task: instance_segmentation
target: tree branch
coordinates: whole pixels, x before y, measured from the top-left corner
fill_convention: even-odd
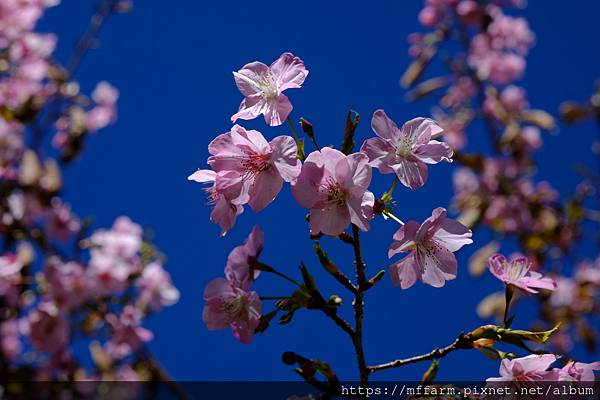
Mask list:
[[[353,245],[355,256],[355,264],[357,275],[357,285],[358,289],[355,295],[354,303],[355,325],[355,331],[352,338],[358,365],[361,384],[366,385],[368,382],[369,371],[366,364],[363,345],[362,341],[363,331],[364,301],[364,292],[366,289],[365,265],[362,256],[360,244],[359,229],[355,224],[352,224],[353,236]]]
[[[472,340],[468,336],[461,333],[453,343],[443,348],[436,348],[428,353],[404,359],[399,359],[386,363],[367,367],[369,373],[389,369],[398,368],[406,365],[429,360],[433,360],[445,357],[447,355],[455,350],[472,348]]]

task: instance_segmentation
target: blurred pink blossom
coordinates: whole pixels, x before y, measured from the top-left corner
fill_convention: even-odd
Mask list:
[[[556,290],[556,283],[552,278],[544,277],[539,273],[532,270],[533,262],[526,257],[518,257],[509,262],[502,254],[494,254],[488,261],[489,270],[494,276],[507,285],[511,285],[529,293],[537,294],[539,289]]]
[[[161,309],[165,306],[169,306],[175,304],[179,300],[180,294],[176,287],[173,286],[170,275],[159,262],[152,262],[144,267],[143,271],[136,284],[140,291],[140,295],[139,299],[144,306],[148,306],[152,310],[157,311]]]
[[[106,320],[111,328],[111,336],[106,346],[107,353],[113,358],[120,359],[140,349],[144,343],[152,340],[153,336],[152,332],[140,326],[142,318],[140,310],[130,305],[126,305],[119,315],[111,314],[107,315]]]

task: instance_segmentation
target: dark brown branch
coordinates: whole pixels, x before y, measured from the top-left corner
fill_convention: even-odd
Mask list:
[[[363,328],[364,306],[364,292],[366,289],[365,265],[362,256],[360,243],[359,230],[357,226],[352,224],[353,236],[353,245],[355,256],[355,264],[357,275],[357,284],[358,290],[355,296],[354,302],[355,324],[355,333],[352,339],[355,350],[359,371],[361,384],[366,385],[368,381],[369,372],[366,364],[363,345]]]
[[[443,348],[436,348],[428,353],[404,359],[399,359],[386,363],[367,367],[369,373],[389,369],[398,368],[406,365],[424,361],[440,359],[444,357],[455,350],[472,348],[472,340],[463,334],[461,333],[453,343]]]

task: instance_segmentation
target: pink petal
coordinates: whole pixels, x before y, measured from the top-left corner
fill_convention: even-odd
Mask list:
[[[417,251],[416,256],[417,263],[421,266],[423,272],[422,277],[423,282],[435,287],[442,287],[445,285],[445,281],[455,279],[457,274],[457,262],[454,254],[450,252],[446,249],[438,246],[431,248],[429,248],[427,252],[421,251]]]
[[[502,254],[496,254],[488,259],[488,266],[490,271],[495,277],[504,282],[506,277],[504,276],[506,272],[505,268],[508,261]]]
[[[433,237],[436,232],[440,229],[443,223],[446,219],[447,211],[442,207],[437,207],[432,211],[432,215],[429,217],[422,223],[417,232],[416,239],[419,242],[423,242]]]
[[[350,223],[350,214],[347,207],[341,207],[335,204],[333,204],[324,209],[311,209],[309,220],[310,224],[310,229],[312,234],[317,234],[321,231],[323,234],[335,236],[338,235],[346,229]]]
[[[255,130],[247,130],[236,124],[231,131],[231,138],[232,142],[237,148],[246,149],[256,154],[265,154],[271,150],[269,144],[261,133]]]
[[[205,288],[203,296],[205,300],[209,300],[213,298],[220,298],[220,297],[233,295],[233,291],[230,282],[223,278],[216,278],[208,283]]]
[[[215,299],[206,303],[203,310],[203,316],[202,314],[203,321],[209,330],[220,330],[224,329],[229,325],[226,321],[226,317],[225,313],[219,310],[220,304],[220,300]]]
[[[393,173],[394,171],[390,166],[395,163],[395,148],[387,141],[380,138],[372,138],[366,140],[363,144],[360,150],[368,156],[370,165],[375,168],[378,168],[381,174]]]
[[[399,135],[399,131],[397,126],[394,121],[390,119],[387,115],[384,110],[380,109],[374,112],[371,123],[371,126],[373,130],[380,138],[395,141]]]
[[[368,231],[370,227],[369,222],[373,215],[372,208],[374,204],[374,195],[370,192],[365,192],[363,198],[359,198],[349,199],[347,202],[351,222],[359,227],[362,231]]]
[[[388,271],[393,284],[402,288],[402,289],[406,289],[412,287],[419,276],[419,270],[414,259],[413,254],[411,254],[406,257],[395,263],[389,266]]]
[[[347,158],[350,173],[349,180],[343,183],[345,188],[349,189],[349,192],[356,196],[361,196],[368,188],[371,182],[372,176],[372,170],[368,163],[368,157],[364,154],[359,152],[359,153],[350,154]]]
[[[216,173],[214,171],[210,170],[201,170],[199,169],[188,177],[187,179],[193,181],[201,183],[214,182],[216,177]]]
[[[453,150],[445,143],[432,140],[427,144],[422,145],[417,148],[414,155],[422,161],[428,164],[433,164],[441,162],[441,161],[452,162]]]
[[[256,97],[252,98],[246,98],[242,100],[239,107],[238,112],[231,116],[231,121],[235,123],[238,119],[247,120],[251,120],[257,117],[262,114],[266,106],[266,101],[261,97]]]
[[[424,185],[428,177],[428,173],[426,164],[419,160],[403,160],[392,166],[402,184],[413,189],[416,189]]]
[[[514,362],[519,364],[525,373],[536,372],[540,372],[544,371],[550,367],[557,359],[555,355],[551,354],[544,354],[542,355],[531,355],[526,357],[520,358],[513,360]]]
[[[300,88],[308,74],[308,72],[302,60],[298,57],[293,56],[293,54],[286,52],[281,55],[278,60],[273,62],[270,67],[274,77],[281,91],[291,88]]]
[[[243,207],[240,205],[236,205],[232,204],[223,198],[217,200],[213,209],[210,216],[210,220],[214,223],[218,224],[222,231],[221,235],[225,236],[228,231],[234,226],[237,216],[243,212]]]
[[[415,244],[416,234],[418,230],[420,225],[415,221],[410,220],[406,223],[397,230],[393,236],[393,241],[389,248],[388,253],[388,258],[391,258],[392,256],[401,252],[406,252],[414,248]]]
[[[269,67],[260,62],[256,61],[245,65],[242,69],[237,72],[233,72],[234,77],[237,87],[244,96],[248,97],[262,92],[261,86],[258,82],[262,76],[269,73]]]
[[[287,119],[293,108],[293,107],[286,95],[280,94],[276,99],[267,103],[267,107],[264,111],[264,118],[266,123],[271,126],[279,126]]]
[[[250,199],[248,203],[255,212],[260,212],[275,199],[276,195],[281,191],[283,184],[283,180],[277,172],[272,170],[266,170],[259,174],[254,181],[254,183],[250,191]]]
[[[414,118],[403,125],[401,129],[402,133],[410,138],[410,141],[416,145],[424,145],[430,142],[432,136],[437,135],[442,132],[442,128],[433,120],[426,118]]]
[[[318,189],[324,174],[324,167],[316,164],[312,162],[308,162],[308,158],[301,168],[301,172],[296,182],[292,187],[292,193],[298,203],[305,208],[311,208],[319,201],[321,194]]]
[[[297,146],[295,140],[289,136],[278,136],[271,141],[270,145],[273,152],[272,159],[275,167],[283,179],[287,182],[294,183],[301,171],[301,163],[297,156]]]
[[[458,221],[445,218],[442,223],[441,228],[434,233],[434,238],[437,242],[441,242],[450,252],[455,252],[465,245],[473,243],[471,230],[466,227]]]

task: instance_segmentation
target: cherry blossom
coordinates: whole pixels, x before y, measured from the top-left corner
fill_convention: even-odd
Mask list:
[[[235,337],[243,343],[247,344],[250,343],[254,335],[255,330],[259,325],[262,307],[261,302],[257,293],[252,291],[248,292],[241,288],[236,286],[229,280],[222,278],[217,278],[207,284],[204,293],[204,298],[206,302],[203,313],[203,320],[209,330],[220,330],[230,327]]]
[[[247,130],[236,124],[230,132],[220,135],[209,144],[210,157],[207,162],[217,174],[231,171],[239,173],[238,179],[226,183],[224,175],[222,180],[228,188],[228,192],[234,191],[238,194],[231,199],[231,203],[240,205],[248,203],[253,210],[257,212],[262,210],[273,201],[282,188],[284,182],[294,183],[300,172],[301,162],[297,158],[297,146],[293,138],[289,136],[278,136],[268,143],[260,132],[253,130]],[[219,178],[214,181],[219,185]]]
[[[549,354],[537,355],[533,354],[525,357],[512,359],[502,359],[500,369],[500,377],[487,379],[488,382],[501,381],[557,381],[559,376],[558,370],[548,370],[551,365],[557,360],[556,356]]]
[[[389,118],[383,110],[377,110],[372,117],[371,127],[378,137],[366,140],[361,149],[369,158],[369,164],[373,167],[378,168],[381,173],[395,173],[402,184],[413,189],[419,188],[425,184],[428,176],[427,164],[434,164],[444,161],[451,162],[453,151],[444,143],[431,139],[442,132],[442,128],[432,119],[416,118],[407,122],[400,128]]]
[[[372,175],[371,168],[368,164],[368,157],[362,152],[346,155],[336,149],[326,148],[310,153],[303,164],[301,173],[292,189],[294,196],[300,205],[310,209],[310,228],[312,235],[321,232],[328,235],[338,235],[347,228],[350,223],[354,224],[364,231],[369,229],[369,221],[373,215],[374,195],[368,189]]]
[[[241,186],[237,184],[241,178],[237,172],[233,171],[226,171],[218,174],[211,170],[198,170],[188,177],[189,180],[201,183],[211,183],[213,184],[204,190],[208,193],[209,204],[214,205],[209,219],[220,226],[223,237],[235,224],[236,219],[243,211],[243,206],[239,204],[234,204],[229,197],[237,198],[238,194],[231,194],[230,189],[235,186],[240,190]]]
[[[13,305],[17,304],[19,297],[19,285],[21,282],[21,270],[23,266],[17,256],[13,254],[4,254],[0,259],[0,295],[8,305]]]
[[[140,291],[139,301],[144,305],[155,311],[161,310],[164,306],[169,306],[175,304],[179,300],[180,294],[176,287],[173,286],[170,275],[159,262],[153,262],[145,266],[141,275],[136,284]]]
[[[27,335],[32,345],[38,350],[44,352],[52,353],[61,351],[68,342],[70,334],[70,327],[65,315],[55,304],[48,302],[43,302],[34,310],[29,315],[23,328],[24,333]]]
[[[49,297],[59,308],[68,310],[78,306],[85,302],[90,296],[90,291],[91,283],[82,265],[73,261],[63,263],[57,258],[51,258],[44,268],[43,273],[48,286],[48,293]]]
[[[539,289],[554,290],[556,287],[556,282],[550,278],[544,277],[539,273],[532,270],[533,264],[527,257],[518,257],[509,262],[502,254],[497,254],[489,258],[488,263],[490,271],[494,276],[507,285],[511,285],[529,293],[537,294]]]
[[[236,286],[246,290],[250,289],[252,282],[259,276],[260,270],[253,270],[251,275],[251,264],[256,261],[262,250],[264,245],[264,235],[259,226],[256,224],[243,245],[235,247],[229,254],[227,260],[227,264],[225,268],[225,277]]]
[[[570,381],[587,382],[591,382],[595,381],[595,376],[594,371],[600,371],[600,362],[588,363],[584,363],[572,361],[569,361],[564,367],[559,370],[559,381]]]
[[[146,342],[152,340],[153,336],[152,332],[140,326],[142,315],[140,310],[130,305],[126,305],[119,315],[111,314],[105,318],[111,328],[111,337],[106,346],[107,353],[118,360],[138,350]]]
[[[392,258],[395,254],[409,252],[409,255],[393,264],[389,268],[389,273],[393,283],[403,289],[412,287],[417,279],[434,287],[443,287],[446,281],[455,279],[457,275],[457,262],[453,253],[459,250],[462,246],[472,243],[471,236],[471,231],[459,222],[447,218],[446,210],[442,208],[436,208],[430,217],[421,224],[415,221],[409,221],[394,234],[392,243],[388,252],[388,257]]]
[[[281,93],[287,89],[300,88],[309,73],[301,59],[288,52],[283,54],[269,66],[257,61],[247,64],[238,71],[233,73],[237,87],[245,97],[240,104],[239,111],[231,117],[232,123],[239,119],[248,120],[253,119],[262,114],[267,124],[274,126],[281,125],[288,117],[293,107],[287,96]]]

